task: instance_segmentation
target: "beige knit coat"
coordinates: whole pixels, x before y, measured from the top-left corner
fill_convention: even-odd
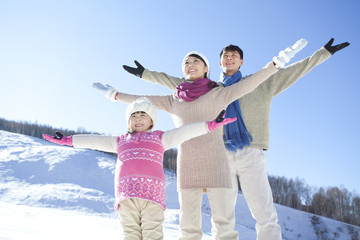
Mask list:
[[[211,121],[224,109],[232,102],[251,92],[265,80],[277,71],[272,62],[266,65],[263,69],[252,75],[246,77],[241,81],[226,88],[222,86],[214,88],[206,94],[191,102],[187,102],[177,98],[173,95],[156,96],[142,95],[132,95],[119,92],[116,97],[118,101],[130,103],[139,97],[144,96],[150,100],[156,109],[163,110],[171,114],[176,128],[192,122],[207,121]],[[229,165],[226,158],[222,135],[222,127],[208,134],[194,138],[181,144],[178,150],[177,169],[178,188],[182,189],[193,188],[231,188]]]

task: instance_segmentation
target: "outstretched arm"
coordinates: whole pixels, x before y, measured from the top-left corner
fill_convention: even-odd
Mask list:
[[[264,68],[253,74],[245,77],[240,81],[230,86],[224,88],[219,91],[218,94],[221,94],[224,99],[226,103],[230,103],[240,98],[256,89],[262,83],[270,78],[273,74],[277,72],[279,68],[283,66],[298,52],[304,47],[306,46],[307,42],[305,39],[301,39],[293,45],[280,52],[278,56],[273,58],[273,62],[269,62]]]
[[[137,67],[131,67],[123,64],[123,68],[128,72],[149,82],[161,85],[166,87],[174,91],[178,85],[186,81],[185,80],[184,78],[179,78],[173,77],[167,74],[162,72],[150,71],[144,68],[139,62],[135,60],[134,63],[135,63]]]
[[[225,125],[235,121],[237,118],[224,118],[225,110],[223,110],[217,117],[217,118],[211,121],[205,122],[196,122],[184,125],[184,126],[165,132],[162,137],[162,142],[165,149],[169,149],[177,146],[186,141],[204,134],[209,133]]]
[[[100,83],[93,83],[92,87],[102,93],[104,96],[112,101],[118,101],[126,103],[131,103],[140,97],[146,97],[151,101],[153,105],[156,109],[163,110],[169,112],[171,108],[173,96],[171,95],[156,96],[150,95],[137,95],[124,93],[120,92],[108,84],[104,85]]]
[[[336,52],[350,45],[347,42],[332,46],[334,39],[332,38],[328,43],[318,50],[311,56],[309,57],[294,63],[280,70],[271,76],[262,86],[265,88],[270,89],[271,93],[270,94],[274,96],[280,93],[285,90],[293,84],[299,79],[308,73],[314,68],[328,59]]]
[[[77,148],[83,148],[97,150],[101,151],[108,152],[116,153],[117,137],[86,134],[82,134],[70,136],[65,136],[61,133],[60,132],[56,132],[54,136],[49,135],[47,134],[43,134],[43,138],[46,140],[56,144],[76,147]]]

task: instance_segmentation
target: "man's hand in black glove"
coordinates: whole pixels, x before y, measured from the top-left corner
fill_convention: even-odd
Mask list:
[[[135,60],[134,62],[137,66],[137,68],[135,68],[125,65],[123,65],[123,68],[130,73],[135,75],[136,76],[141,78],[144,71],[144,67],[138,62]]]
[[[330,52],[332,56],[335,52],[336,52],[350,45],[350,43],[348,42],[346,42],[333,46],[332,45],[334,41],[334,38],[331,38],[329,42],[323,47]]]
[[[215,120],[217,122],[215,123],[219,123],[223,121],[224,120],[225,110],[222,110],[218,116],[217,116]]]

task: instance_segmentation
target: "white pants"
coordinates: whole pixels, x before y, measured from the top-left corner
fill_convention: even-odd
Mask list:
[[[246,201],[253,217],[256,221],[257,240],[277,240],[282,239],[281,234],[281,229],[278,223],[278,216],[273,201],[272,191],[269,183],[266,168],[266,159],[262,150],[254,148],[246,148],[242,150],[237,150],[237,152],[227,151],[227,155],[230,165],[233,187],[237,190],[238,186],[237,181],[237,177],[239,177],[241,188]],[[232,200],[228,199],[228,204],[235,206],[237,197],[237,193],[232,196]],[[235,218],[235,213],[232,217]]]
[[[238,191],[230,188],[207,188],[208,200],[209,200],[212,216],[211,220],[212,224],[212,238],[218,240],[238,240],[238,234],[235,229],[234,206],[229,205],[227,199],[231,199],[233,195]],[[202,236],[202,220],[201,209],[203,193],[203,188],[197,188],[195,189],[183,189],[179,191],[180,215],[180,240],[201,240]]]
[[[120,203],[119,214],[120,222],[123,229],[123,240],[163,240],[163,227],[164,215],[163,208],[157,204],[147,200],[134,198],[129,199],[125,200]]]

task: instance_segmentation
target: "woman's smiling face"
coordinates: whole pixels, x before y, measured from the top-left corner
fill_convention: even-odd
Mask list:
[[[193,81],[200,78],[204,78],[206,72],[208,72],[208,68],[203,61],[198,58],[192,56],[188,56],[185,60],[183,66],[183,71],[185,75],[185,76],[188,80]]]

